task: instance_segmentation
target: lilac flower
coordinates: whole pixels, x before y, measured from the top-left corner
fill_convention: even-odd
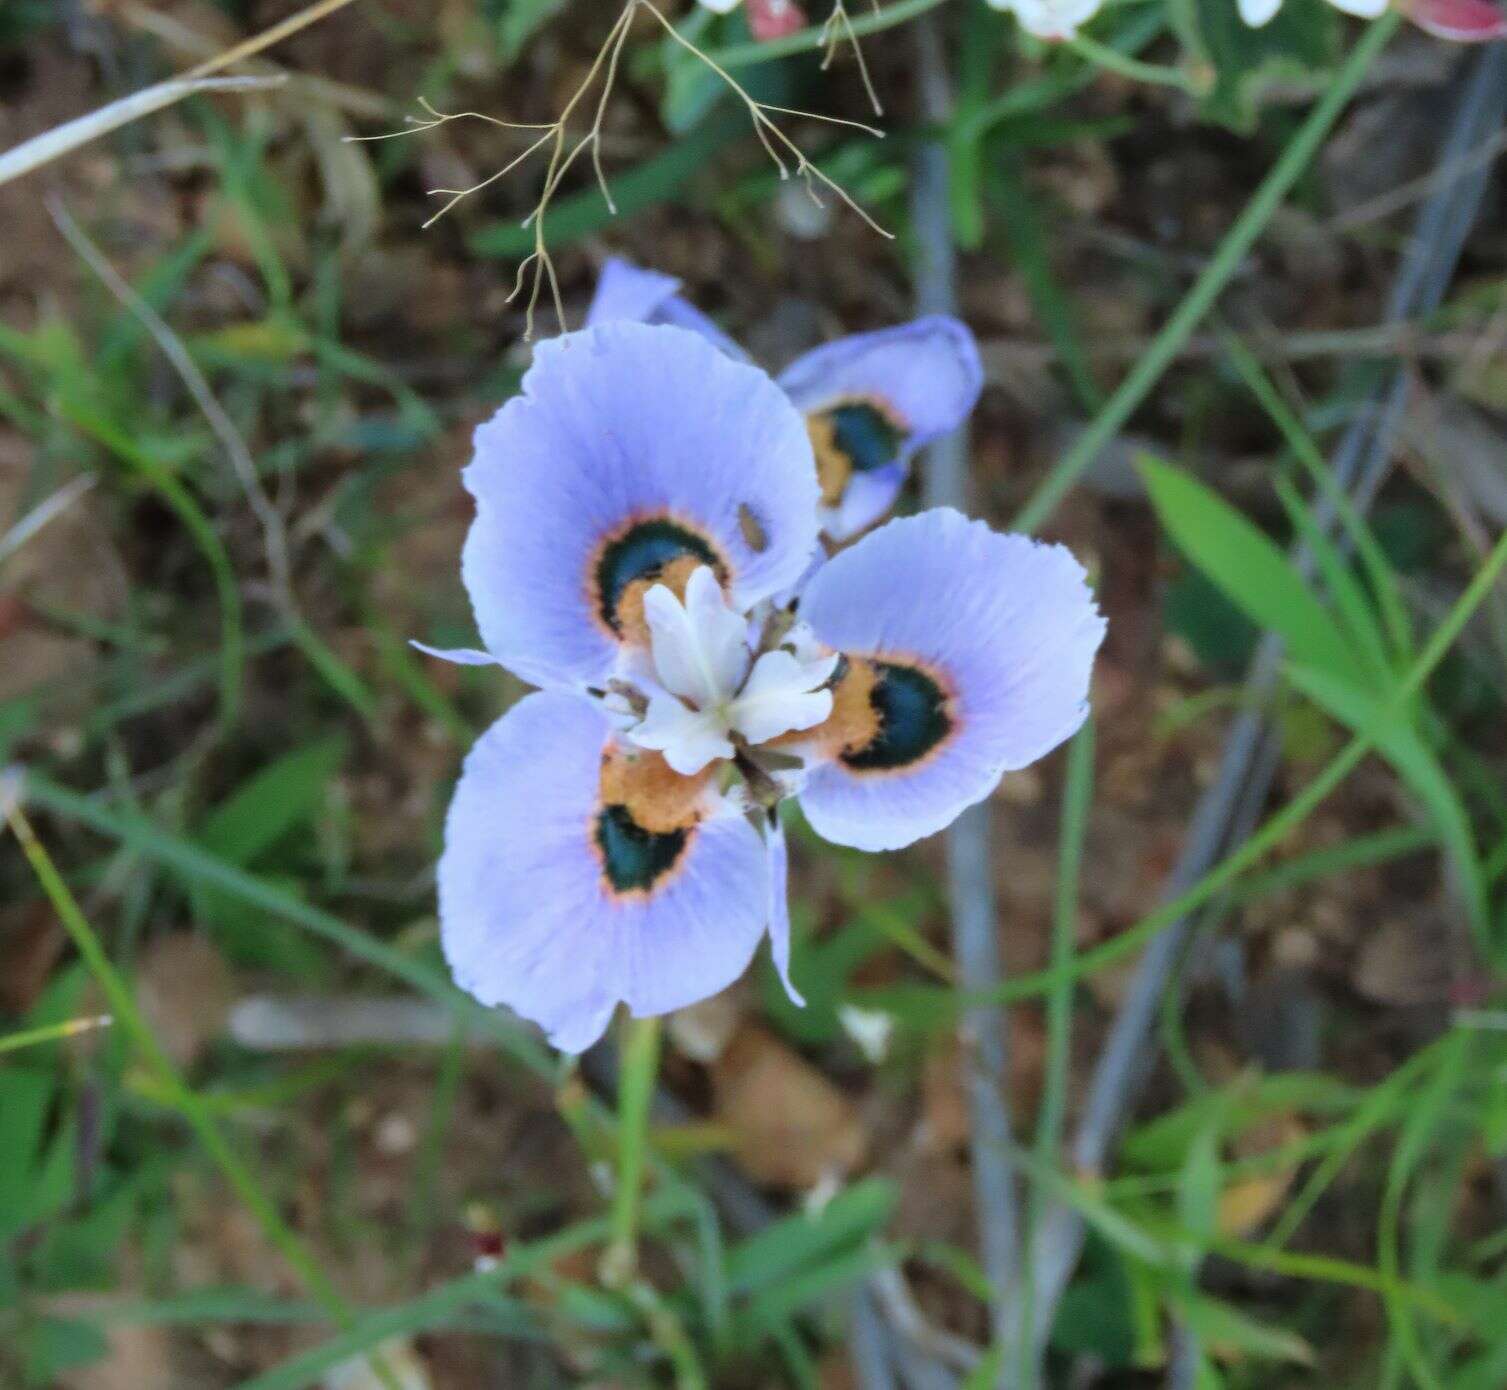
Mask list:
[[[937,830],[990,791],[1003,771],[1036,760],[1079,727],[1102,625],[1078,565],[1063,548],[997,534],[948,510],[890,522],[819,567],[793,604],[778,598],[806,574],[818,545],[818,481],[804,418],[765,374],[680,328],[611,321],[542,345],[519,395],[479,429],[464,480],[478,507],[461,565],[486,650],[437,654],[472,663],[497,662],[543,688],[516,703],[470,751],[449,812],[438,879],[443,948],[458,982],[486,1005],[506,1005],[543,1026],[557,1047],[578,1052],[598,1038],[620,1000],[638,1017],[666,1012],[720,991],[742,972],[767,931],[776,967],[790,989],[787,855],[775,807],[795,795],[815,830],[837,843],[871,849],[898,847]]]
[[[821,529],[835,540],[846,540],[873,524],[893,506],[908,475],[911,457],[929,442],[956,429],[973,409],[982,387],[982,370],[972,333],[956,318],[931,315],[897,327],[842,338],[800,357],[777,378],[806,419],[822,490]],[[748,356],[705,315],[681,297],[681,281],[613,257],[604,264],[588,317],[588,325],[620,319],[680,326],[701,334],[738,361]]]

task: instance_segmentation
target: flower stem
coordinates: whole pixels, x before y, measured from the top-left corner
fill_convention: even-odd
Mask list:
[[[72,1019],[13,1033],[0,1038],[0,1054],[73,1037],[82,1033],[109,1026],[114,1020],[108,1015]]]
[[[1034,531],[1046,521],[1083,472],[1147,398],[1242,264],[1280,205],[1311,162],[1371,66],[1401,23],[1399,15],[1391,12],[1370,26],[1214,253],[1211,260],[1133,370],[1071,448],[1055,466],[1012,523],[1015,530]]]
[[[1168,87],[1196,97],[1203,95],[1198,81],[1187,72],[1179,68],[1142,61],[1122,53],[1115,48],[1080,34],[1066,41],[1065,45],[1093,66],[1150,85]]]
[[[661,1030],[659,1017],[628,1019],[622,1046],[618,1108],[618,1169],[611,1213],[611,1239],[602,1263],[602,1281],[610,1287],[625,1288],[631,1281],[637,1264],[637,1233],[641,1191],[647,1156],[649,1110],[658,1070]]]

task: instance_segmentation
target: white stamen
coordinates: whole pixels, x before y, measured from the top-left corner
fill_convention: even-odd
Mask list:
[[[831,692],[820,688],[830,679],[838,660],[835,654],[802,663],[788,651],[776,650],[760,656],[730,711],[732,727],[751,744],[759,744],[786,732],[809,729],[823,722],[831,714],[833,699]]]
[[[645,596],[644,610],[650,631],[653,676],[660,688],[651,695],[643,719],[627,735],[638,746],[661,751],[672,770],[691,776],[713,761],[734,756],[733,732],[750,745],[762,744],[784,733],[812,728],[829,717],[833,696],[823,688],[835,669],[838,657],[822,654],[811,642],[799,647],[800,656],[783,649],[763,653],[751,666],[750,623],[728,606],[712,571],[703,565],[689,576],[684,603],[665,585],[654,585]]]
[[[666,585],[656,584],[645,595],[644,610],[651,635],[652,655],[660,683],[669,691],[702,709],[708,709],[732,697],[747,672],[749,657],[744,619],[727,606],[711,568],[700,566],[690,575],[683,604]]]

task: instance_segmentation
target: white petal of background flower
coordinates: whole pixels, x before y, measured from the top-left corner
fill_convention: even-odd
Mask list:
[[[1239,12],[1246,25],[1259,28],[1270,22],[1280,10],[1283,0],[1238,0]]]
[[[1062,40],[1075,37],[1079,27],[1098,13],[1103,0],[1014,0],[1013,7],[1022,26],[1035,37],[1051,40]]]

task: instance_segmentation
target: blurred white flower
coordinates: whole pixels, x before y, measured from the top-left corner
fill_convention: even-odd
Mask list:
[[[863,1009],[850,1004],[842,1004],[837,1011],[839,1022],[870,1064],[877,1065],[882,1062],[887,1054],[894,1025],[894,1017],[884,1012]]]
[[[1035,37],[1047,40],[1065,40],[1075,37],[1079,28],[1099,12],[1104,0],[986,0],[991,7],[1002,12],[1013,12],[1024,29]]]
[[[1252,27],[1262,27],[1273,19],[1281,8],[1283,0],[1237,0],[1239,12],[1246,24]],[[1390,0],[1329,0],[1335,7],[1351,15],[1371,19],[1378,17],[1388,8]]]

